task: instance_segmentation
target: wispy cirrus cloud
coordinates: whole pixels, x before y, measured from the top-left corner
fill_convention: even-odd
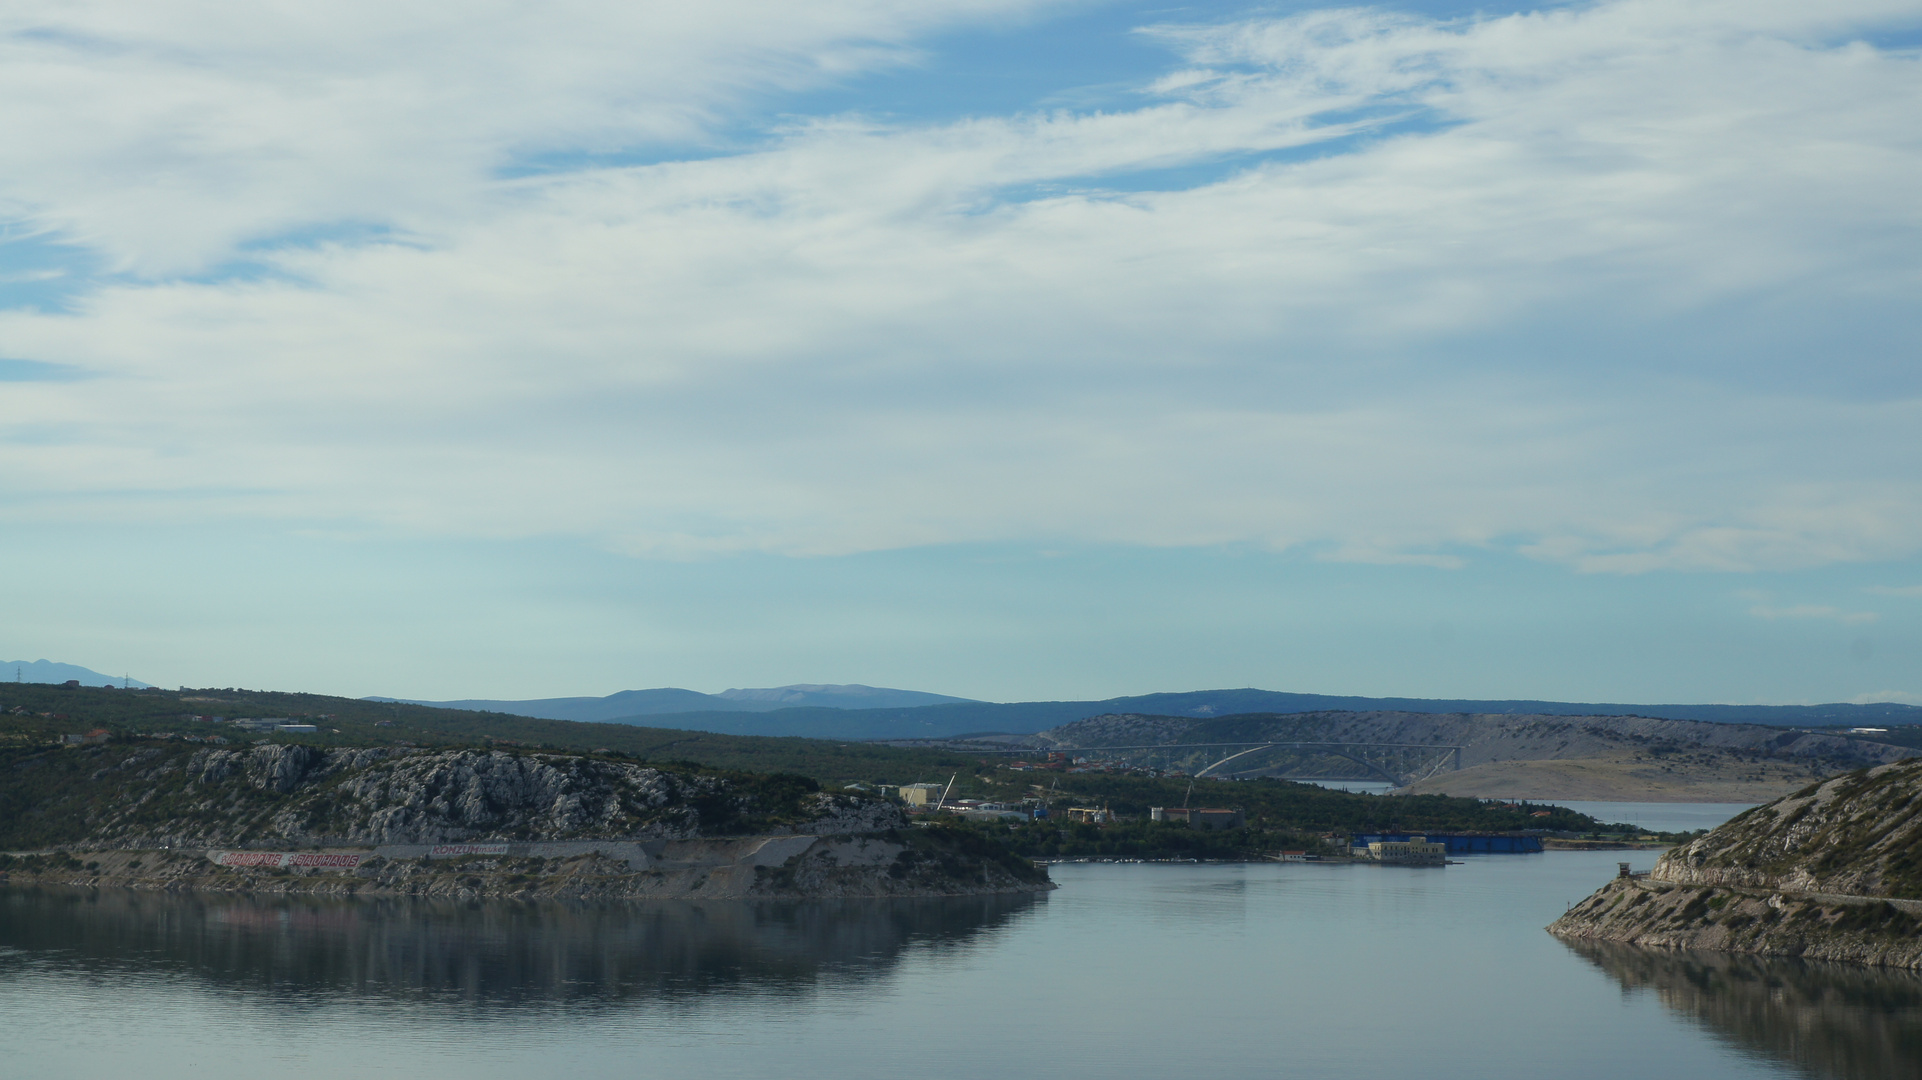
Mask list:
[[[1878,621],[1879,613],[1863,611],[1849,611],[1829,605],[1806,604],[1778,607],[1758,604],[1749,609],[1749,613],[1756,617],[1770,620],[1787,619],[1810,619],[1831,620],[1846,624],[1861,624]]]
[[[22,0],[0,15],[0,139],[16,149],[0,172],[0,216],[25,218],[95,246],[122,268],[150,277],[203,271],[245,245],[348,224],[402,230],[429,243],[488,211],[483,196],[500,171],[540,155],[712,150],[731,113],[756,96],[811,88],[860,72],[912,63],[917,40],[945,27],[1048,10],[1051,0],[936,0],[925,4],[835,0],[799,5],[723,0],[699,6],[560,0],[538,7],[488,0],[454,9],[417,0],[344,0],[321,10],[290,3],[259,3],[239,10],[206,0]]]
[[[923,126],[849,115],[797,118],[744,147],[721,148],[714,132],[743,93],[780,93],[860,65],[899,64],[932,27],[1028,9],[975,4],[490,9],[457,17],[411,3],[332,13],[307,46],[285,44],[310,17],[273,6],[221,25],[212,6],[162,4],[129,21],[118,4],[39,6],[15,14],[0,50],[0,136],[15,148],[0,183],[6,206],[126,268],[65,314],[0,313],[7,353],[99,373],[84,387],[22,382],[0,400],[0,460],[24,515],[252,517],[461,536],[572,535],[631,554],[830,553],[1001,539],[1319,548],[1367,561],[1454,565],[1478,547],[1509,547],[1587,572],[1778,569],[1899,556],[1922,548],[1922,386],[1907,358],[1922,332],[1911,298],[1921,279],[1922,63],[1861,43],[1862,32],[1912,17],[1916,4],[1617,3],[1452,23],[1353,9],[1150,31],[1173,51],[1138,108],[1005,114]],[[530,155],[704,143],[674,160],[505,174]],[[1757,604],[1757,617],[1867,621],[1874,613]],[[1211,162],[1207,179],[1146,188],[1124,178]],[[212,273],[242,257],[259,273]]]

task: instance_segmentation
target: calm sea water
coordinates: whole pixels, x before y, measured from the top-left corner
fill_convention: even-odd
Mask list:
[[[1757,803],[1691,803],[1559,800],[1538,800],[1547,803],[1551,802],[1594,817],[1605,823],[1627,823],[1646,830],[1679,832],[1714,828]],[[1381,795],[1392,789],[1393,785],[1384,782],[1341,780],[1305,781],[1335,790]]]
[[[1682,832],[1714,828],[1758,803],[1651,803],[1600,801],[1557,800],[1557,804],[1591,816],[1603,822],[1632,824],[1646,830],[1673,832]]]
[[[1397,785],[1378,781],[1331,779],[1332,780],[1306,780],[1301,782],[1334,790],[1355,793],[1382,795],[1393,789]]]
[[[506,1077],[1025,1077],[1584,1078],[1904,1077],[1922,1075],[1922,978],[1845,967],[1565,946],[1540,928],[1613,873],[1617,852],[1478,857],[1444,869],[1300,865],[1057,865],[1058,892],[1037,898],[905,902],[604,906],[287,901],[96,892],[0,891],[0,1074],[9,1078]]]

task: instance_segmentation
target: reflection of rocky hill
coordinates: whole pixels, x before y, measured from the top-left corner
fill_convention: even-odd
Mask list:
[[[1259,714],[1206,718],[1125,714],[1095,717],[1042,732],[1034,741],[1059,748],[1156,745],[1153,751],[1130,751],[1127,756],[1142,763],[1193,769],[1219,759],[1229,750],[1183,749],[1194,744],[1296,742],[1443,745],[1462,746],[1458,772],[1445,767],[1410,791],[1538,798],[1606,798],[1762,801],[1837,772],[1916,756],[1916,751],[1890,745],[1764,726],[1636,717],[1390,712]],[[1306,748],[1276,747],[1235,761],[1236,775],[1367,776],[1367,768]],[[1399,760],[1384,756],[1391,773],[1406,768],[1419,775],[1441,758]]]
[[[1800,1068],[1812,1076],[1837,1080],[1879,1080],[1912,1075],[1922,1037],[1922,975],[1791,959],[1694,952],[1652,951],[1601,941],[1569,941],[1569,946],[1629,989],[1652,989],[1664,1006],[1744,1048]]]
[[[921,900],[701,903],[666,901],[637,906],[264,898],[80,890],[0,889],[0,957],[12,950],[82,971],[180,972],[217,984],[433,999],[448,998],[512,1005],[698,997],[711,994],[803,992],[839,978],[866,978],[887,972],[914,947],[972,938],[1004,927],[1037,902],[1032,895]]]

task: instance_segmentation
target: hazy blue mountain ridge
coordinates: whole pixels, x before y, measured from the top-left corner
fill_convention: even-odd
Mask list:
[[[857,684],[797,684],[775,688],[726,690],[715,696],[740,706],[755,708],[819,707],[845,709],[914,708],[950,704],[991,704],[976,700],[920,691],[873,687]]]
[[[1250,688],[1150,694],[1090,701],[982,702],[880,688],[802,686],[710,695],[673,688],[624,692],[603,698],[563,698],[532,701],[461,701],[408,703],[479,709],[546,718],[625,723],[727,734],[852,739],[940,738],[987,732],[1031,734],[1093,716],[1116,713],[1202,717],[1334,710],[1557,715],[1635,715],[1673,719],[1794,726],[1922,724],[1922,707],[1890,703],[1793,706],[1600,704],[1517,700],[1371,698],[1278,692]],[[942,699],[939,704],[883,706],[889,694]],[[777,699],[790,691],[807,704],[788,705]]]
[[[604,697],[573,697],[523,700],[464,699],[444,702],[380,697],[367,699],[448,708],[498,712],[549,719],[595,722],[624,722],[657,715],[758,713],[799,708],[828,709],[838,714],[849,710],[884,709],[908,709],[946,704],[988,704],[967,699],[926,692],[860,685],[800,684],[771,688],[730,689],[713,695],[680,688],[662,688],[623,691]]]
[[[42,660],[32,661],[9,661],[0,670],[0,679],[31,683],[58,684],[77,679],[83,686],[105,686],[145,688],[151,685],[140,680],[129,679],[123,676],[109,676],[78,665]]]

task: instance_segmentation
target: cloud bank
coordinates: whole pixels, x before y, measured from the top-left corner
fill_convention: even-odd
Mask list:
[[[948,25],[1034,16],[1037,8],[981,3],[771,5],[490,7],[458,19],[425,4],[263,8],[239,21],[194,3],[17,5],[0,28],[0,136],[10,147],[0,207],[21,228],[111,267],[59,310],[0,311],[0,355],[91,377],[0,387],[0,517],[18,521],[275,520],[296,527],[474,537],[577,536],[632,555],[832,554],[942,543],[1018,540],[1304,548],[1331,559],[1447,565],[1494,546],[1592,572],[1776,569],[1905,556],[1922,544],[1922,403],[1914,364],[1922,225],[1922,63],[1874,37],[1918,22],[1917,3],[1623,2],[1448,23],[1363,8],[1141,30],[1168,49],[1168,64],[1124,106],[916,124],[865,114],[790,117],[744,146],[731,131],[741,108],[860,70],[911,69],[917,44]]]

